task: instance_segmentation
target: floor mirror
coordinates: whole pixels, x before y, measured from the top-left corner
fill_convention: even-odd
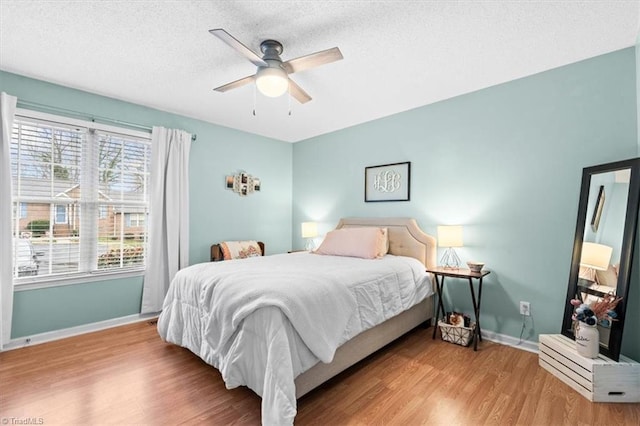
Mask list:
[[[570,304],[571,299],[578,299],[588,304],[600,300],[607,295],[614,295],[621,298],[616,307],[613,321],[599,321],[597,326],[600,338],[600,353],[615,361],[619,360],[623,331],[625,324],[625,314],[631,279],[633,252],[636,245],[636,238],[640,205],[640,158],[593,166],[583,169],[582,179],[571,266],[562,327],[562,334],[575,340],[573,315],[575,307]]]

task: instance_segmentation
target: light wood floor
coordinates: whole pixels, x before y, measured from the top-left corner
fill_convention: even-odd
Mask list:
[[[538,366],[537,355],[489,342],[482,342],[478,351],[431,339],[431,330],[418,328],[301,399],[298,403],[297,425],[411,425],[415,424],[456,425],[498,424],[503,425],[640,425],[640,404],[593,404]],[[8,419],[7,424],[19,424],[12,420],[30,418],[45,425],[56,424],[260,424],[260,398],[245,388],[226,390],[218,372],[185,349],[161,342],[153,324],[139,323],[41,345],[0,353],[0,418]]]

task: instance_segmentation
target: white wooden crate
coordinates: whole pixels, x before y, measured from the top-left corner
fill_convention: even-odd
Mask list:
[[[578,354],[573,340],[558,334],[539,336],[539,365],[548,371],[591,401],[596,402],[618,402],[635,403],[640,402],[640,364],[629,359],[616,362],[602,355],[594,359],[585,358]]]

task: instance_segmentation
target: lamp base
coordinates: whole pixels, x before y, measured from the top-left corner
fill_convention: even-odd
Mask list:
[[[461,261],[454,249],[450,247],[446,249],[440,261],[442,266],[447,269],[459,269],[460,267]]]
[[[306,243],[305,250],[308,251],[312,251],[316,248],[315,245],[313,238],[308,238]]]

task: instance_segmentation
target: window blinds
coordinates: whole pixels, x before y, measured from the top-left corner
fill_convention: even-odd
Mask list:
[[[148,195],[150,152],[150,136],[134,131],[58,117],[54,120],[48,114],[16,115],[11,142],[11,157],[14,215],[13,220],[14,240],[28,239],[33,247],[37,273],[29,276],[47,277],[144,267],[147,238],[147,221],[141,219],[128,224],[124,217],[134,213],[145,218],[148,214]],[[19,264],[30,261],[14,250],[14,278],[20,278]]]

